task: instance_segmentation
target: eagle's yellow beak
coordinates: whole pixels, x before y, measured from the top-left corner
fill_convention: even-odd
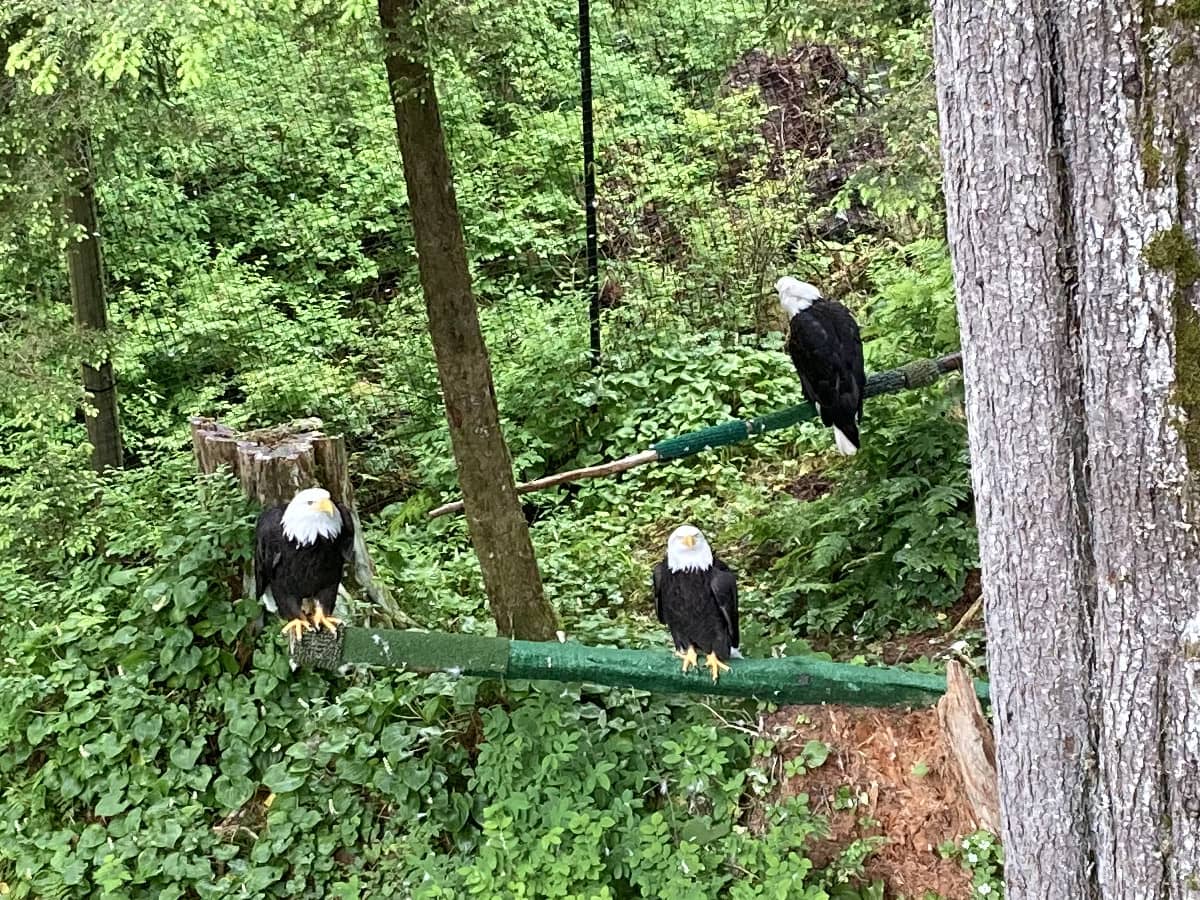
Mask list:
[[[331,499],[325,498],[316,503],[316,509],[328,515],[332,515],[335,511],[335,507]]]
[[[689,549],[695,546],[696,538],[694,535],[685,535],[680,537],[680,543]]]

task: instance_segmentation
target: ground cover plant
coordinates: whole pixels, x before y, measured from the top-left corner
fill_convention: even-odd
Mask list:
[[[0,169],[0,322],[0,690],[13,699],[0,714],[0,892],[16,897],[711,897],[882,897],[883,884],[862,874],[869,845],[848,846],[816,864],[809,851],[828,826],[803,797],[775,797],[760,705],[691,700],[583,685],[508,683],[384,673],[296,671],[242,586],[255,511],[224,476],[196,480],[187,442],[187,416],[204,412],[239,428],[316,415],[346,435],[369,544],[385,581],[415,620],[433,629],[484,634],[495,632],[462,519],[424,514],[457,491],[419,288],[407,207],[369,4],[231,4],[223,17],[201,4],[99,4],[86,22],[21,1],[0,14]],[[603,364],[589,368],[577,149],[579,108],[574,13],[541,0],[446,3],[434,40],[459,197],[505,431],[519,481],[635,452],[673,434],[790,405],[800,397],[769,288],[773,273],[796,272],[845,300],[863,324],[869,370],[954,351],[958,340],[940,197],[926,11],[882,0],[847,13],[839,4],[615,3],[595,9],[600,215],[606,289]],[[954,383],[868,402],[862,453],[835,460],[826,434],[808,425],[670,464],[528,496],[526,508],[547,593],[572,638],[594,644],[663,648],[648,575],[676,524],[695,522],[742,576],[744,653],[824,651],[874,664],[878,642],[946,628],[977,565],[960,388]],[[66,109],[90,129],[109,295],[110,333],[89,343],[72,335],[53,174],[33,164]],[[117,372],[128,468],[101,476],[91,473],[76,376],[81,353],[110,356]]]

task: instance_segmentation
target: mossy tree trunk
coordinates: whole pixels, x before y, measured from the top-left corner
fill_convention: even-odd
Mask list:
[[[68,240],[66,255],[75,327],[86,336],[88,332],[104,333],[107,329],[107,314],[102,255],[94,192],[91,159],[87,136],[76,133],[66,141],[67,167],[72,176],[65,198],[67,221],[74,229]],[[87,429],[92,448],[92,466],[98,472],[110,467],[119,468],[123,465],[123,446],[119,423],[117,394],[112,362],[106,357],[94,365],[88,361],[82,362],[82,380],[88,403],[95,409],[86,416]]]
[[[1009,898],[1200,898],[1200,646],[1196,423],[1200,423],[1197,386],[1196,263],[1200,122],[1194,3],[1121,0],[934,0],[935,46],[948,217],[962,334],[973,469],[984,578]]]
[[[379,0],[379,13],[386,44],[386,64],[430,330],[470,534],[480,564],[493,615],[500,633],[534,641],[552,638],[557,628],[555,613],[545,599],[527,525],[515,489],[511,460],[500,426],[489,359],[475,307],[462,230],[432,72],[428,69],[423,23],[419,21],[417,0]]]

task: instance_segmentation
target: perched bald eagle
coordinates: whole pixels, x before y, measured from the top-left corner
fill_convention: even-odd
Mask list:
[[[667,625],[674,642],[676,655],[683,660],[683,672],[697,666],[697,652],[704,654],[714,682],[718,681],[719,671],[730,669],[723,661],[740,656],[736,574],[714,555],[703,534],[693,526],[683,524],[669,536],[666,559],[657,564],[653,571],[653,585],[656,611],[659,621]]]
[[[781,304],[789,317],[788,352],[800,378],[803,395],[816,408],[824,425],[833,427],[836,447],[844,455],[854,455],[860,446],[859,423],[861,419],[866,381],[861,337],[858,326],[847,308],[840,303],[825,299],[817,287],[790,277],[782,277],[775,284]]]
[[[293,640],[300,638],[304,630],[322,626],[335,633],[340,621],[332,616],[345,565],[353,553],[354,531],[350,512],[342,503],[335,504],[326,489],[310,488],[298,492],[286,506],[278,505],[265,509],[257,520],[254,564],[257,596],[268,609],[275,609],[286,622],[282,630]],[[305,618],[304,601],[312,602],[312,621]]]

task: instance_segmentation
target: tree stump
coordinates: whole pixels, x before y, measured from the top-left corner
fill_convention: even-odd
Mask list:
[[[302,419],[283,425],[238,433],[210,418],[197,416],[190,419],[193,449],[201,473],[210,474],[225,465],[238,480],[244,493],[264,507],[288,503],[299,490],[316,486],[326,489],[334,501],[344,503],[350,510],[355,531],[354,550],[347,580],[367,599],[375,620],[393,625],[412,625],[412,620],[396,608],[377,579],[366,545],[360,520],[355,508],[344,440],[341,436],[324,434],[322,421],[317,418]]]
[[[978,826],[999,835],[1000,823],[997,776],[995,761],[994,741],[990,726],[984,717],[972,681],[961,664],[952,660],[947,663],[947,692],[937,704],[939,722],[963,783],[965,794],[971,807]]]

